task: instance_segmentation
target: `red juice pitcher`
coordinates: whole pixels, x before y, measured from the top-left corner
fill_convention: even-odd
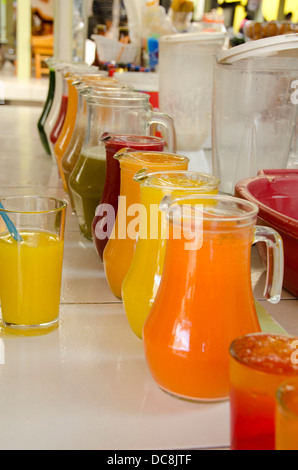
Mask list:
[[[103,252],[111,233],[105,233],[105,238],[99,237],[96,229],[103,219],[102,208],[104,211],[104,205],[111,205],[114,209],[116,218],[118,207],[118,200],[120,193],[120,165],[119,160],[113,158],[117,152],[124,148],[129,148],[135,150],[153,151],[162,152],[166,144],[164,139],[152,136],[130,135],[122,135],[104,134],[101,139],[105,141],[107,166],[105,184],[102,198],[92,225],[92,236],[97,252],[101,259],[103,259]],[[103,233],[102,226],[99,232]]]
[[[64,79],[63,88],[63,92],[61,100],[60,108],[58,117],[57,118],[56,122],[50,135],[50,140],[54,147],[59,137],[63,127],[65,120],[67,111],[68,103],[68,93],[67,84]]]

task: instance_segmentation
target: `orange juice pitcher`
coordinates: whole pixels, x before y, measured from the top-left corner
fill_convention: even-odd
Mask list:
[[[180,397],[200,401],[221,401],[229,398],[229,345],[238,336],[261,331],[255,307],[251,279],[251,245],[257,242],[266,242],[268,253],[267,281],[264,296],[271,303],[279,302],[282,288],[283,272],[283,249],[282,240],[278,233],[268,227],[256,227],[258,208],[247,201],[227,196],[212,196],[204,195],[179,198],[165,196],[160,207],[166,212],[168,223],[168,237],[163,276],[157,296],[143,329],[143,339],[147,363],[154,379],[163,390]]]
[[[218,194],[219,180],[214,176],[201,173],[185,171],[179,172],[175,171],[157,172],[152,173],[148,170],[141,170],[135,176],[134,180],[140,183],[141,203],[145,209],[141,216],[140,224],[141,228],[130,268],[122,286],[122,297],[126,315],[133,331],[138,337],[142,338],[143,325],[153,305],[159,286],[163,270],[166,240],[163,236],[166,227],[165,214],[159,210],[159,204],[165,195]]]
[[[54,151],[58,168],[59,175],[62,180],[64,188],[67,192],[67,187],[61,165],[61,160],[66,149],[70,141],[71,137],[75,124],[77,114],[78,104],[78,97],[77,90],[73,83],[76,79],[75,77],[69,76],[64,78],[67,83],[68,91],[68,102],[66,114],[64,124],[62,128],[61,132],[55,144]]]
[[[110,288],[116,297],[122,298],[122,284],[129,269],[134,253],[137,235],[137,223],[136,204],[140,204],[140,186],[138,182],[134,181],[134,176],[140,169],[145,168],[158,171],[175,169],[180,170],[187,170],[189,161],[188,157],[162,152],[152,152],[132,151],[125,149],[115,154],[114,158],[118,158],[120,163],[120,197],[117,215],[115,221],[113,231],[103,253],[103,261],[107,280]]]

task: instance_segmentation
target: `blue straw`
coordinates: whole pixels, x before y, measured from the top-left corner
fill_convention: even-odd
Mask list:
[[[23,241],[22,237],[21,237],[13,223],[5,212],[0,212],[1,215],[10,233],[14,239],[15,240],[19,242]],[[0,203],[0,209],[5,210],[1,202]]]

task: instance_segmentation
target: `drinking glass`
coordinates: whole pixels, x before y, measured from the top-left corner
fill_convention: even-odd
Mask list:
[[[280,386],[277,391],[276,398],[275,431],[275,439],[276,441],[275,446],[276,450],[298,450],[298,378],[289,380],[281,385]],[[296,350],[294,359],[297,363],[296,355],[298,343],[295,346]]]
[[[65,201],[49,197],[29,196],[18,196],[1,199],[0,220],[0,294],[3,326],[13,332],[28,334],[39,334],[47,332],[58,326],[64,245],[64,234],[66,211],[67,205]]]
[[[285,381],[298,376],[298,366],[292,361],[293,355],[293,345],[297,342],[297,338],[281,335],[261,333],[239,337],[234,340],[230,348],[230,382],[231,386],[230,395],[231,421],[231,450],[275,450],[275,399],[277,388]]]

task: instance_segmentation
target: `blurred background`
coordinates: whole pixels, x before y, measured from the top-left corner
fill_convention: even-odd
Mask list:
[[[298,0],[242,0],[238,1],[208,0],[196,0],[190,1],[170,0],[66,0],[62,2],[57,0],[0,0],[0,74],[6,64],[6,70],[20,78],[27,79],[31,77],[40,78],[48,73],[46,68],[35,70],[36,64],[35,60],[36,51],[42,50],[42,56],[53,55],[80,61],[93,61],[96,55],[95,46],[91,42],[92,33],[116,38],[126,42],[142,41],[142,48],[145,49],[144,43],[145,37],[140,37],[140,28],[146,29],[146,7],[162,7],[173,26],[173,10],[177,14],[177,10],[184,9],[184,13],[191,13],[191,25],[199,23],[205,16],[205,20],[210,21],[222,22],[232,40],[241,41],[241,36],[245,22],[254,20],[268,22],[289,20],[295,25],[298,20]],[[169,25],[159,14],[149,16],[152,30],[146,33],[157,36],[169,31]],[[212,13],[212,21],[207,15]]]

